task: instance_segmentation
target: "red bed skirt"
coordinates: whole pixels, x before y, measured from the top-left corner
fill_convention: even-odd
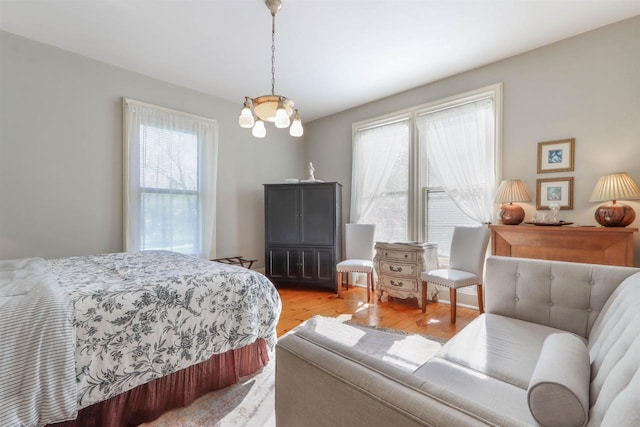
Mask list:
[[[236,383],[243,377],[255,373],[267,364],[269,359],[265,340],[259,339],[252,344],[236,350],[230,350],[222,354],[214,355],[208,360],[139,386],[105,401],[94,404],[79,411],[75,420],[49,425],[53,427],[113,427],[134,426],[154,420],[164,413],[172,409],[187,406],[200,396]]]

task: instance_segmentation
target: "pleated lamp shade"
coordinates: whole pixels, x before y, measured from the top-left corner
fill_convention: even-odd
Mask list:
[[[610,201],[612,202],[600,206],[596,211],[594,216],[597,222],[602,225],[608,227],[624,227],[632,223],[636,219],[635,211],[629,206],[621,203],[617,203],[617,200],[625,200],[640,199],[640,188],[626,172],[621,172],[603,176],[598,181],[590,197],[590,202],[597,202]]]
[[[495,201],[498,203],[527,202],[531,201],[531,198],[524,184],[521,180],[503,180],[496,192]]]
[[[504,180],[501,183],[496,192],[495,201],[498,203],[504,203],[500,209],[500,214],[501,222],[506,225],[519,225],[524,219],[524,209],[517,205],[513,205],[513,202],[528,202],[532,200],[524,184],[521,180]]]

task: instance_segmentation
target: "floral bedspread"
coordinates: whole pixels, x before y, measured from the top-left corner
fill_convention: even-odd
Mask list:
[[[167,251],[146,251],[133,253],[120,253],[49,260],[53,272],[61,286],[67,291],[75,307],[76,348],[75,353],[79,409],[109,398],[152,380],[206,360],[212,355],[239,348],[254,342],[258,338],[264,338],[272,349],[276,341],[276,326],[281,310],[281,301],[273,284],[261,274],[241,267],[222,264]]]

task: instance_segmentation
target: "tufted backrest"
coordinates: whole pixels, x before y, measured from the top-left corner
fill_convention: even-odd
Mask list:
[[[568,331],[587,338],[595,321],[611,295],[626,278],[640,271],[636,268],[517,258],[492,256],[487,258],[484,283],[485,291],[485,308],[486,312],[524,320]]]
[[[640,272],[626,279],[614,292],[605,305],[590,332],[588,346],[591,359],[590,412],[589,425],[640,426]]]

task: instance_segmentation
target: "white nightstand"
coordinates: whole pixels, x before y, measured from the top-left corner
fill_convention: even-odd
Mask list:
[[[437,253],[437,243],[412,242],[375,242],[376,254],[374,260],[374,265],[377,273],[378,295],[380,299],[385,291],[392,297],[404,299],[409,298],[416,298],[419,306],[421,302],[421,281],[420,276],[421,272],[438,268]]]

